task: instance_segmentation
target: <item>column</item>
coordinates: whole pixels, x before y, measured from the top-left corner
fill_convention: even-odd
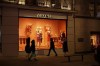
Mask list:
[[[2,7],[2,52],[3,56],[18,56],[19,41],[19,39],[18,41],[19,34],[18,30],[19,32],[18,27],[19,27],[18,24],[19,26],[18,21],[18,9],[17,8],[13,8],[12,6],[12,8],[8,7],[4,7],[3,9]]]

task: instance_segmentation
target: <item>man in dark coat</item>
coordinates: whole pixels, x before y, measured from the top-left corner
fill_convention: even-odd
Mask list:
[[[47,56],[49,56],[52,49],[54,51],[55,55],[56,56],[57,56],[57,52],[56,54],[54,43],[53,38],[50,38],[50,47],[49,52]]]
[[[100,66],[100,45],[98,45],[96,49],[95,55],[95,59],[99,64]]]

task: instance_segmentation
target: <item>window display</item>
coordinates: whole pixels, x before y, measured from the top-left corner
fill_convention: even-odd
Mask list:
[[[42,31],[41,27],[37,27],[36,29],[37,39],[37,46],[39,46],[39,48],[42,42]]]
[[[53,19],[43,19],[29,18],[19,18],[19,51],[24,51],[25,50],[26,40],[25,40],[27,36],[30,36],[30,42],[33,38],[34,39],[36,43],[35,42],[36,46],[35,44],[36,48],[36,50],[41,49],[49,49],[50,39],[52,36],[54,43],[55,41],[55,47],[58,48],[62,48],[61,38],[63,35],[63,33],[65,37],[66,33],[66,19],[59,20]],[[61,35],[61,31],[62,32],[62,36]]]

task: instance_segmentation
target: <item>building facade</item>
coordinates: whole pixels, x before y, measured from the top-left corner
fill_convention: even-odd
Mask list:
[[[60,35],[60,33],[64,31],[66,35],[68,42],[68,52],[69,54],[73,54],[76,52],[84,52],[91,51],[91,38],[92,36],[94,41],[95,40],[93,34],[90,33],[100,32],[99,25],[100,25],[99,20],[100,22],[99,18],[89,17],[90,15],[88,12],[86,15],[82,14],[86,12],[84,12],[80,11],[81,6],[77,6],[82,4],[78,3],[82,1],[79,1],[76,5],[76,7],[68,5],[63,7],[61,5],[60,9],[61,8],[60,10],[59,7],[56,6],[54,7],[55,3],[54,4],[54,1],[52,5],[48,2],[50,1],[46,1],[46,5],[42,4],[45,2],[40,2],[40,0],[38,6],[43,6],[41,7],[35,7],[31,5],[21,5],[9,3],[4,3],[3,1],[0,5],[0,45],[1,55],[4,56],[17,56],[21,54],[24,50],[26,36],[25,29],[29,35],[30,34],[32,39],[35,38],[36,42],[36,44],[38,44],[37,39],[38,30],[43,33],[42,35],[43,39],[40,47],[40,49],[38,45],[37,48],[37,52],[38,56],[40,54],[46,55],[48,51],[48,47],[47,43],[48,43],[46,39],[47,39],[47,33],[51,33],[52,37],[54,37],[56,46],[57,53],[60,55],[62,55],[63,54],[61,44],[59,39]],[[72,10],[75,10],[75,8],[80,12],[76,13],[75,11]],[[26,29],[28,25],[30,27],[31,27],[30,29]],[[66,3],[71,3],[75,4],[74,3],[70,1]],[[22,0],[21,4],[25,4]],[[45,7],[50,7],[50,8],[43,8]],[[58,5],[60,4],[58,3],[57,3]],[[67,5],[65,4],[63,4],[63,5]],[[76,8],[78,7],[79,9]],[[62,5],[62,1],[61,3]],[[81,13],[81,17],[80,15]],[[48,5],[49,4],[51,5]]]

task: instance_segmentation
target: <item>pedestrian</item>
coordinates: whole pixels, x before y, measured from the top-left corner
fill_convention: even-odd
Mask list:
[[[54,51],[55,55],[56,56],[57,56],[57,52],[56,54],[54,43],[53,38],[50,38],[50,46],[49,51],[47,56],[49,56],[52,49]]]
[[[68,52],[67,40],[65,37],[63,40],[63,43],[62,45],[64,56],[68,55],[65,53]]]
[[[65,32],[63,31],[60,36],[60,39],[62,42],[65,37]]]
[[[35,46],[35,42],[34,38],[31,42],[30,51],[31,49],[31,54],[29,58],[29,62],[30,60],[31,62],[32,58],[36,61],[37,61],[36,56],[35,50],[36,51]]]
[[[98,45],[95,51],[95,59],[99,64],[100,66],[100,45]]]
[[[29,59],[31,51],[30,48],[30,37],[27,37],[26,40],[25,52],[27,53],[27,58]]]

